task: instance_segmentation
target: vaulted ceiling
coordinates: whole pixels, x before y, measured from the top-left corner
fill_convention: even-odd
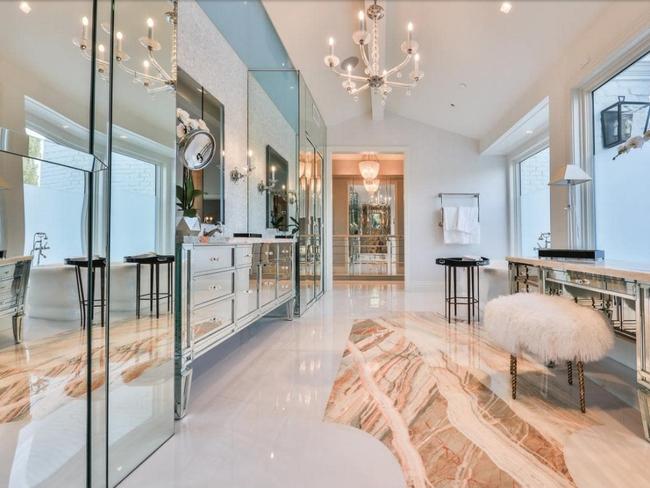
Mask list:
[[[476,1],[388,0],[383,3],[386,10],[386,57],[389,67],[401,61],[400,43],[405,39],[407,22],[415,23],[415,37],[419,43],[425,77],[409,97],[401,90],[394,90],[387,100],[386,110],[408,118],[478,139],[485,135],[490,129],[536,79],[552,66],[566,47],[606,8],[608,1],[512,1],[513,9],[506,15],[500,12],[501,2]],[[336,54],[341,58],[359,55],[358,48],[351,40],[351,34],[357,27],[356,13],[363,8],[364,2],[356,0],[264,0],[264,5],[295,66],[301,70],[329,126],[354,117],[370,115],[370,96],[367,91],[357,103],[341,89],[340,78],[329,72],[322,60],[327,50],[327,39],[331,36],[336,39]]]

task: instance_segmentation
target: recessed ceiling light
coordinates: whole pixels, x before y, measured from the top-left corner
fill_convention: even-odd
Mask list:
[[[69,125],[64,125],[66,124],[62,125],[63,130],[64,129],[68,129],[69,127]]]
[[[507,14],[511,11],[512,7],[512,5],[511,3],[506,1],[507,2],[503,2],[500,7],[500,11],[505,14]]]
[[[533,134],[533,130],[529,129],[524,132],[528,135],[529,135]]]
[[[32,9],[28,2],[24,1],[23,1],[19,3],[19,8],[23,13],[28,14],[30,13]]]
[[[120,135],[119,138],[122,139],[126,139],[129,137],[126,135]]]

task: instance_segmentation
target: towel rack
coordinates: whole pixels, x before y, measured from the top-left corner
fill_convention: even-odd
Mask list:
[[[476,199],[476,205],[478,209],[478,222],[480,222],[480,193],[467,193],[459,192],[461,193],[447,192],[437,194],[440,199],[441,213],[441,219],[439,223],[438,222],[439,227],[444,227],[444,197],[470,197]]]

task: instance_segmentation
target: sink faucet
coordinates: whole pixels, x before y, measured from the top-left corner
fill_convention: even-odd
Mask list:
[[[203,235],[207,237],[213,236],[216,233],[220,233],[221,235],[224,231],[224,227],[223,223],[219,221],[215,224],[215,228],[210,230],[211,231],[205,231],[204,229]]]
[[[538,242],[538,246],[533,249],[536,250],[543,249],[547,249],[550,247],[551,237],[551,233],[549,232],[541,232],[537,240]]]
[[[30,253],[31,256],[37,256],[36,266],[40,265],[41,258],[46,259],[47,257],[43,251],[50,249],[48,242],[48,238],[46,232],[36,232],[33,237],[33,242],[32,249]]]

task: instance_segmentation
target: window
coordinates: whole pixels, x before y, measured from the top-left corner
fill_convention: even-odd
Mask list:
[[[536,250],[544,240],[544,234],[550,235],[550,192],[548,187],[550,166],[549,149],[545,149],[519,162],[517,166],[517,175],[519,190],[519,200],[518,204],[519,214],[519,242],[521,254],[525,256],[536,256]]]
[[[156,167],[152,164],[114,152],[112,156],[111,207],[111,255],[113,260],[118,260],[124,256],[133,255],[156,251]]]
[[[592,92],[593,116],[593,159],[595,230],[597,248],[605,250],[607,258],[637,261],[650,261],[650,226],[646,225],[647,217],[650,213],[650,197],[646,187],[650,179],[650,143],[646,143],[641,149],[634,149],[614,160],[618,146],[631,136],[638,136],[648,129],[648,112],[650,108],[650,53],[640,59]]]
[[[25,222],[25,254],[29,254],[32,250],[34,235],[42,231],[47,234],[49,247],[41,264],[61,263],[66,257],[75,257],[83,254],[83,241],[82,237],[85,196],[85,180],[83,171],[36,160],[23,158],[23,182]],[[68,151],[72,159],[75,155],[74,151],[53,143],[37,133],[28,129],[27,133],[43,140],[31,144],[28,150],[30,156],[47,159],[52,157],[54,151],[58,152],[57,157],[65,156]]]

